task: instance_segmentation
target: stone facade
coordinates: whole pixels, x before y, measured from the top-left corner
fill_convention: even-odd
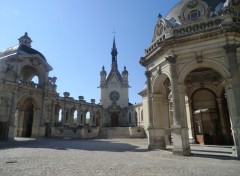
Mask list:
[[[132,112],[129,112],[129,98],[128,91],[129,87],[128,80],[128,72],[125,66],[121,75],[118,69],[117,56],[118,52],[116,47],[115,38],[114,38],[112,50],[111,55],[112,55],[112,59],[111,70],[109,74],[105,71],[105,67],[103,66],[101,71],[100,73],[101,79],[100,83],[101,97],[100,104],[103,106],[105,119],[104,126],[130,126],[134,123],[134,120],[132,120],[132,116],[133,116]],[[130,116],[129,118],[127,117]]]
[[[112,53],[112,66],[111,71],[107,77],[103,66],[101,73],[101,81],[100,85],[101,91],[101,103],[96,105],[95,99],[91,99],[91,102],[86,102],[83,96],[79,96],[77,100],[70,96],[70,92],[64,92],[63,96],[59,95],[56,90],[57,87],[56,82],[57,78],[48,76],[52,68],[48,63],[43,54],[31,47],[32,40],[26,32],[25,35],[19,38],[19,44],[0,52],[0,140],[12,139],[16,136],[21,137],[61,136],[67,136],[85,138],[94,138],[102,135],[101,132],[108,129],[99,130],[102,127],[127,127],[128,135],[124,135],[130,137],[131,127],[129,131],[129,126],[136,126],[136,122],[134,106],[129,104],[128,95],[128,72],[125,66],[122,74],[119,73],[117,65],[117,51],[114,38]],[[117,119],[110,119],[115,117]]]
[[[222,145],[223,144],[235,144],[236,156],[240,157],[240,145],[239,141],[240,133],[240,106],[239,102],[240,98],[240,56],[239,52],[240,40],[240,1],[211,0],[182,0],[170,11],[165,19],[159,14],[157,23],[155,27],[152,43],[145,51],[145,56],[140,59],[140,64],[146,68],[146,73],[147,83],[146,87],[141,93],[143,100],[144,110],[147,110],[148,123],[145,127],[148,136],[149,144],[149,148],[157,148],[164,149],[167,143],[173,143],[173,154],[188,155],[191,153],[189,143],[212,144]]]
[[[100,75],[100,87],[101,95],[100,104],[96,104],[94,99],[87,103],[81,95],[77,101],[67,91],[61,97],[56,90],[56,77],[50,78],[49,73],[52,69],[43,54],[31,47],[32,40],[27,33],[19,39],[19,44],[0,52],[0,140],[12,139],[14,136],[25,137],[56,136],[68,136],[86,138],[121,136],[144,137],[143,127],[148,138],[148,149],[165,149],[167,145],[173,145],[173,154],[182,155],[191,155],[190,143],[213,145],[234,145],[235,156],[240,157],[240,48],[240,0],[181,0],[168,14],[165,19],[159,13],[151,45],[145,51],[145,56],[140,59],[140,64],[146,68],[145,76],[147,81],[143,90],[138,94],[142,96],[142,102],[134,105],[130,104],[128,98],[128,72],[125,66],[121,74],[118,69],[116,44],[114,38],[112,50],[112,64],[108,76],[103,65]]]

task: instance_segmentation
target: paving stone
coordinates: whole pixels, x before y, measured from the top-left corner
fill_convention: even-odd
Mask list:
[[[147,146],[147,139],[95,139],[91,140],[71,139],[64,139],[56,138],[50,139],[46,138],[34,140],[29,140],[22,138],[18,138],[17,141],[1,144],[0,149],[0,176],[67,176],[65,175],[78,176],[80,175],[87,176],[158,176],[164,175],[165,176],[189,176],[187,175],[196,176],[239,176],[240,170],[240,161],[230,157],[199,156],[191,156],[187,157],[171,155],[173,154],[169,151],[164,151],[158,150],[150,151],[146,150]]]

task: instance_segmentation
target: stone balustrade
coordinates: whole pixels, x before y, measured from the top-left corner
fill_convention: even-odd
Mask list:
[[[20,80],[19,83],[19,85],[26,87],[28,87],[38,89],[42,89],[42,85],[34,83],[35,82],[31,82]]]
[[[217,28],[221,27],[219,26],[222,22],[222,21],[219,17],[217,18],[212,18],[212,19],[205,22],[195,23],[194,24],[192,23],[188,25],[182,25],[168,31],[170,32],[167,37],[166,36],[165,34],[162,35],[156,40],[146,49],[145,48],[145,53],[146,55],[153,51],[155,48],[159,48],[159,44],[164,42],[166,38],[174,37],[177,37],[186,35],[195,34],[198,32],[200,32],[211,29]],[[236,21],[240,21],[240,17],[236,17]],[[174,33],[171,33],[172,32]]]

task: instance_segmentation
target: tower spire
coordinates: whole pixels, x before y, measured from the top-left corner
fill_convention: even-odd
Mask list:
[[[112,60],[112,68],[113,66],[117,67],[117,54],[118,54],[115,41],[115,37],[114,35],[113,43],[112,52],[111,50]]]

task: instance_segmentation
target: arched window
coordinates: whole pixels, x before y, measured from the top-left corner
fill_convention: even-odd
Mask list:
[[[62,122],[62,109],[59,110],[58,118],[58,122]]]
[[[77,121],[77,110],[74,111],[74,117],[73,115],[74,119],[74,125],[76,126],[78,122]]]
[[[86,112],[86,125],[90,125],[90,112],[88,112],[90,111]]]
[[[38,76],[34,76],[31,81],[36,84],[39,84],[39,80]]]

